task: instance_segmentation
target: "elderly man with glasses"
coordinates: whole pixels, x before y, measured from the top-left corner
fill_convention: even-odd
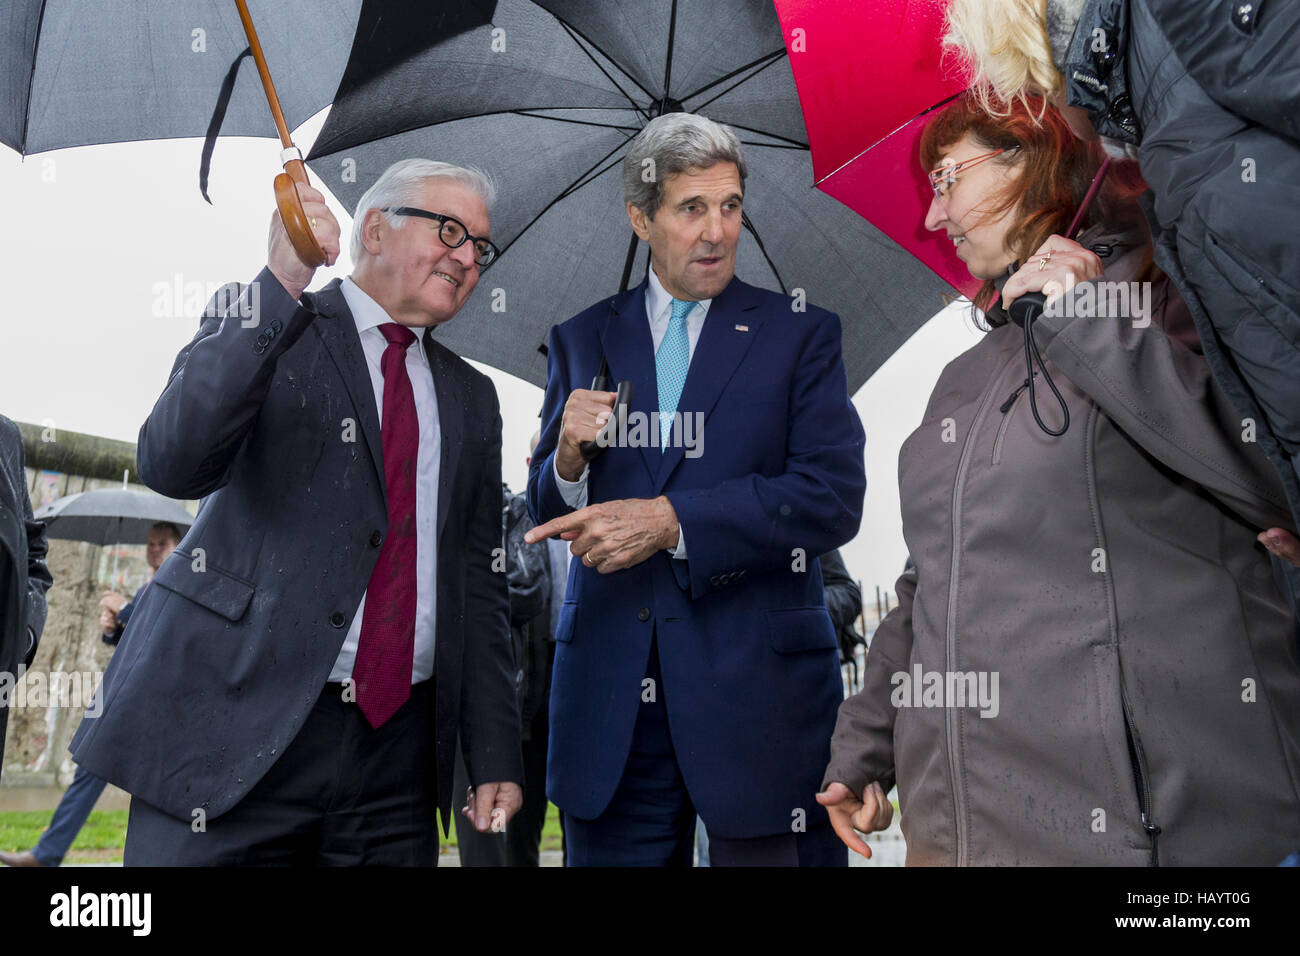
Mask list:
[[[140,479],[160,493],[179,499],[205,498],[195,523],[146,590],[102,683],[103,714],[84,721],[71,746],[79,764],[133,794],[125,853],[127,865],[436,865],[438,814],[447,827],[458,735],[473,788],[465,812],[479,830],[500,829],[521,804],[522,768],[506,578],[491,567],[501,540],[501,418],[493,384],[428,335],[461,309],[496,250],[488,237],[492,186],[478,171],[414,158],[391,166],[361,199],[353,219],[353,275],[307,294],[314,270],[298,259],[278,217],[273,215],[268,265],[239,296],[220,296],[176,361],[166,387],[139,434]],[[305,211],[330,264],[339,254],[339,227],[318,190],[298,187]]]

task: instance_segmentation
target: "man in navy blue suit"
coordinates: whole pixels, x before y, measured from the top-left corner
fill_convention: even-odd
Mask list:
[[[561,535],[575,556],[559,621],[552,688],[548,794],[564,812],[571,865],[688,865],[697,810],[709,830],[713,865],[846,865],[846,855],[815,800],[842,691],[836,635],[825,607],[817,557],[849,541],[858,529],[865,486],[863,429],[847,394],[838,317],[814,306],[797,312],[785,296],[749,286],[734,277],[746,168],[735,133],[700,116],[676,113],[653,119],[633,141],[623,162],[624,193],[633,230],[649,244],[651,269],[639,287],[599,303],[552,330],[541,442],[531,463],[527,502],[537,523],[528,540]],[[612,413],[615,394],[586,389],[605,357],[613,381],[631,380],[634,398],[611,447],[588,464],[579,448],[596,437]]]

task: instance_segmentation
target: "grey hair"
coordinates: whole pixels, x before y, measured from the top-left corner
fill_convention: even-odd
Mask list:
[[[392,163],[360,199],[354,213],[350,244],[350,251],[353,263],[357,263],[364,250],[361,235],[366,214],[373,208],[409,206],[417,203],[420,189],[425,181],[435,178],[450,179],[476,192],[490,209],[496,198],[495,186],[486,174],[479,169],[419,158],[409,158]],[[402,228],[408,217],[389,213],[382,213],[392,228]]]
[[[625,202],[631,203],[652,219],[663,200],[663,184],[670,177],[692,168],[708,168],[719,162],[731,162],[737,167],[743,191],[747,170],[742,154],[740,141],[731,128],[696,114],[679,112],[663,114],[651,120],[632,141],[623,160],[623,186]]]

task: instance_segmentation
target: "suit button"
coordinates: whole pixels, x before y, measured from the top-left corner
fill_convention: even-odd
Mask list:
[[[382,544],[383,537],[382,533],[377,529],[372,531],[370,536],[369,541],[371,547],[378,547]]]
[[[342,628],[346,622],[346,618],[344,614],[336,611],[330,615],[329,621],[332,626],[336,628]]]
[[[720,587],[720,581],[719,576],[715,575],[710,577],[709,582],[712,587]]]
[[[648,621],[651,615],[649,608],[644,607],[637,610],[637,617],[639,621],[644,622]]]

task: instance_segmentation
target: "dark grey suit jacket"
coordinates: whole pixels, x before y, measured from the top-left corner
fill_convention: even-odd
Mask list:
[[[179,499],[204,498],[195,523],[144,592],[103,679],[104,712],[84,720],[70,746],[78,764],[171,815],[189,821],[198,807],[213,819],[239,802],[293,740],[326,682],[374,568],[387,524],[379,416],[356,325],[337,281],[295,303],[268,269],[257,276],[261,303],[256,326],[245,328],[238,314],[208,316],[178,359],[166,388],[139,433],[138,464],[142,481],[158,492]],[[493,383],[443,346],[425,337],[441,420],[435,671],[438,796],[445,829],[450,813],[454,747],[460,734],[472,783],[522,780],[506,577],[492,570],[493,550],[501,546],[501,419]]]
[[[0,745],[0,768],[3,764],[4,742],[8,716],[8,705],[19,669],[32,663],[47,614],[46,593],[53,581],[45,561],[47,542],[44,524],[34,521],[25,477],[22,438],[16,424],[0,415],[0,676]]]

